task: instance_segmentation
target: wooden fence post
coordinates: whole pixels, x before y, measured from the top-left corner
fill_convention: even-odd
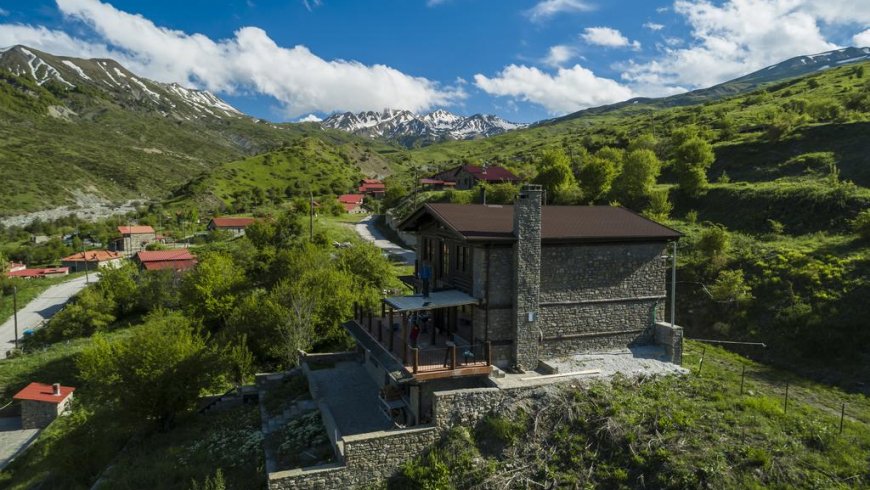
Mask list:
[[[845,403],[843,403],[841,409],[841,415],[839,427],[839,434],[842,435],[844,424],[845,407]]]
[[[487,340],[484,344],[484,354],[487,366],[491,366],[492,364],[492,359],[491,342]]]
[[[456,346],[455,344],[450,347],[451,363],[451,369],[456,369],[457,361],[456,350]]]
[[[419,350],[417,347],[413,347],[415,348],[412,348],[413,358],[413,372],[415,375],[418,371],[419,361]]]
[[[740,395],[743,395],[744,391],[744,384],[746,367],[744,364],[742,367],[741,381],[740,388]]]

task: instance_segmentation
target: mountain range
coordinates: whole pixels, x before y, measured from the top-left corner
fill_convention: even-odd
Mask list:
[[[493,115],[476,114],[471,116],[460,116],[444,110],[438,110],[426,114],[418,115],[406,110],[396,110],[386,109],[380,112],[371,111],[356,113],[347,112],[333,114],[321,122],[321,127],[343,130],[363,137],[388,139],[410,147],[442,141],[476,139],[501,134],[507,131],[526,127],[526,124],[510,122]]]

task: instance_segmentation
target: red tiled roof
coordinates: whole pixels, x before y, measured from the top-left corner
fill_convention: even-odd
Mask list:
[[[7,277],[37,277],[56,274],[69,274],[69,267],[60,267],[58,268],[50,268],[28,269],[18,269],[7,272]]]
[[[61,259],[62,262],[102,262],[122,258],[119,253],[106,250],[90,250],[92,251],[80,252]]]
[[[155,233],[155,230],[150,226],[145,226],[136,225],[132,226],[119,226],[118,231],[123,235],[136,234],[140,234]]]
[[[378,179],[362,179],[362,184],[378,184],[383,185],[383,182]]]
[[[365,196],[361,194],[345,194],[338,197],[339,203],[356,204],[361,204],[363,201]]]
[[[541,241],[600,242],[610,242],[677,239],[682,235],[678,232],[621,207],[598,206],[542,206]],[[467,205],[444,203],[429,203],[420,208],[400,225],[401,230],[414,230],[421,218],[429,215],[469,240],[514,240],[513,227],[513,206]]]
[[[346,212],[349,212],[359,208],[361,204],[355,203],[341,203],[341,204],[344,208]]]
[[[26,400],[48,402],[57,404],[66,399],[77,388],[65,386],[60,386],[60,395],[54,395],[52,385],[34,382],[32,382],[16,394],[12,399],[19,400]]]
[[[187,249],[177,249],[175,250],[143,251],[138,252],[136,256],[139,261],[143,263],[148,262],[187,260],[196,259]]]
[[[187,260],[177,260],[159,261],[143,262],[142,264],[145,270],[154,270],[173,269],[179,271],[189,270],[195,267],[198,262],[196,259],[189,259]]]
[[[210,221],[218,228],[244,228],[254,223],[257,219],[246,217],[215,217]]]

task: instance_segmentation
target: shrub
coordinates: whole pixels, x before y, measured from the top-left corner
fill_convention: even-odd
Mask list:
[[[853,220],[852,225],[853,230],[857,233],[862,240],[870,241],[870,210],[864,210],[858,214],[856,218]]]

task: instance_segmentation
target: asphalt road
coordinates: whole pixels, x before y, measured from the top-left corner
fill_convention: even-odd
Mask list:
[[[40,295],[18,311],[18,333],[20,337],[26,329],[35,329],[42,322],[57,313],[69,299],[81,291],[86,285],[86,277],[80,277],[52,286]],[[0,326],[0,358],[4,358],[7,351],[14,347],[14,316]],[[89,276],[91,281],[98,280],[98,275],[93,273]],[[8,296],[5,300],[12,300]]]
[[[405,263],[413,265],[416,259],[415,252],[401,247],[393,242],[389,241],[373,224],[374,216],[369,216],[359,222],[355,227],[356,232],[365,240],[372,242],[375,246],[391,255],[401,257]]]

